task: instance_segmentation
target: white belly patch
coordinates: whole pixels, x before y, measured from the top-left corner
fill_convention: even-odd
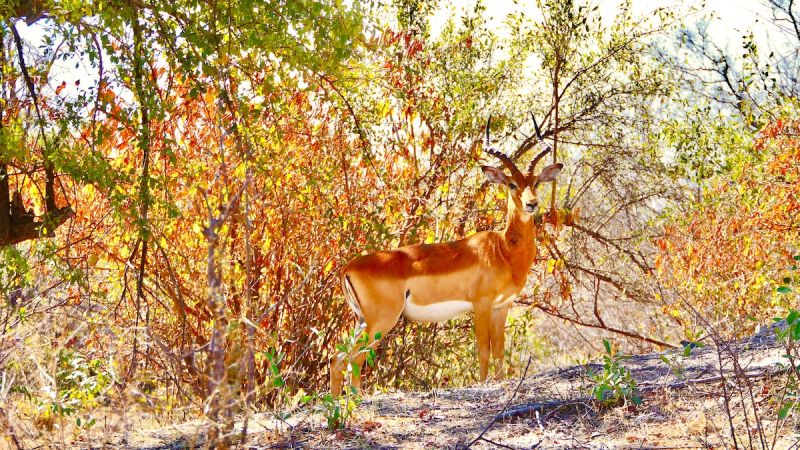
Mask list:
[[[405,298],[405,306],[402,314],[408,319],[415,322],[443,322],[473,310],[473,306],[471,302],[460,300],[452,300],[442,301],[428,305],[418,305],[413,302],[413,295],[407,294]]]

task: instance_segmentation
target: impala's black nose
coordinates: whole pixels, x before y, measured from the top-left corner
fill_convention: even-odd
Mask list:
[[[533,213],[535,212],[538,205],[539,204],[535,202],[533,203],[527,203],[525,207],[525,211],[528,213]]]

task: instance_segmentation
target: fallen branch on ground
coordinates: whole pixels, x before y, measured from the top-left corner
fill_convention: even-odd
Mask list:
[[[559,411],[574,413],[594,409],[593,406],[599,406],[597,400],[591,397],[583,397],[575,399],[554,400],[521,404],[511,408],[505,408],[495,419],[502,420],[538,413],[545,419],[552,414]],[[687,387],[693,385],[721,382],[726,379],[721,376],[713,376],[704,378],[685,380],[679,382],[664,384],[640,385],[639,393],[647,393],[664,389],[675,389]],[[747,373],[742,376],[749,379],[769,377],[784,373],[787,369],[780,369]]]

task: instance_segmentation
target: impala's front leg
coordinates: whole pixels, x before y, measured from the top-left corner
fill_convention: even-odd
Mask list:
[[[481,382],[485,381],[488,375],[489,358],[491,347],[491,342],[490,338],[492,319],[492,312],[491,307],[476,305],[474,319],[480,369],[480,375],[479,379]]]
[[[504,352],[505,324],[510,305],[494,310],[492,314],[491,333],[490,337],[492,356],[494,368],[494,379],[498,381],[503,379],[505,374],[503,369],[504,363]]]

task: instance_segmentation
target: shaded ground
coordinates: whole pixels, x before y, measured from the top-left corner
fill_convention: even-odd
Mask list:
[[[588,397],[592,384],[586,372],[603,370],[601,365],[574,366],[527,376],[521,384],[515,380],[466,388],[425,392],[397,392],[373,395],[363,401],[347,432],[332,433],[326,430],[324,415],[312,410],[299,411],[284,423],[267,414],[253,415],[248,422],[248,436],[242,448],[256,449],[279,448],[372,448],[403,449],[464,447],[488,428],[482,439],[474,443],[473,448],[628,448],[632,449],[761,447],[796,448],[800,441],[800,425],[791,420],[776,429],[777,404],[771,398],[785,382],[785,371],[780,365],[784,351],[768,329],[750,339],[727,344],[721,349],[707,347],[694,349],[687,358],[679,351],[630,357],[623,362],[638,383],[645,403],[638,407],[631,404],[602,408]],[[104,445],[143,449],[166,449],[190,447],[203,428],[196,422],[165,428],[141,431]],[[502,411],[518,412],[515,416],[489,424]],[[731,426],[726,411],[733,417]],[[735,430],[736,442],[732,436],[731,427]]]

